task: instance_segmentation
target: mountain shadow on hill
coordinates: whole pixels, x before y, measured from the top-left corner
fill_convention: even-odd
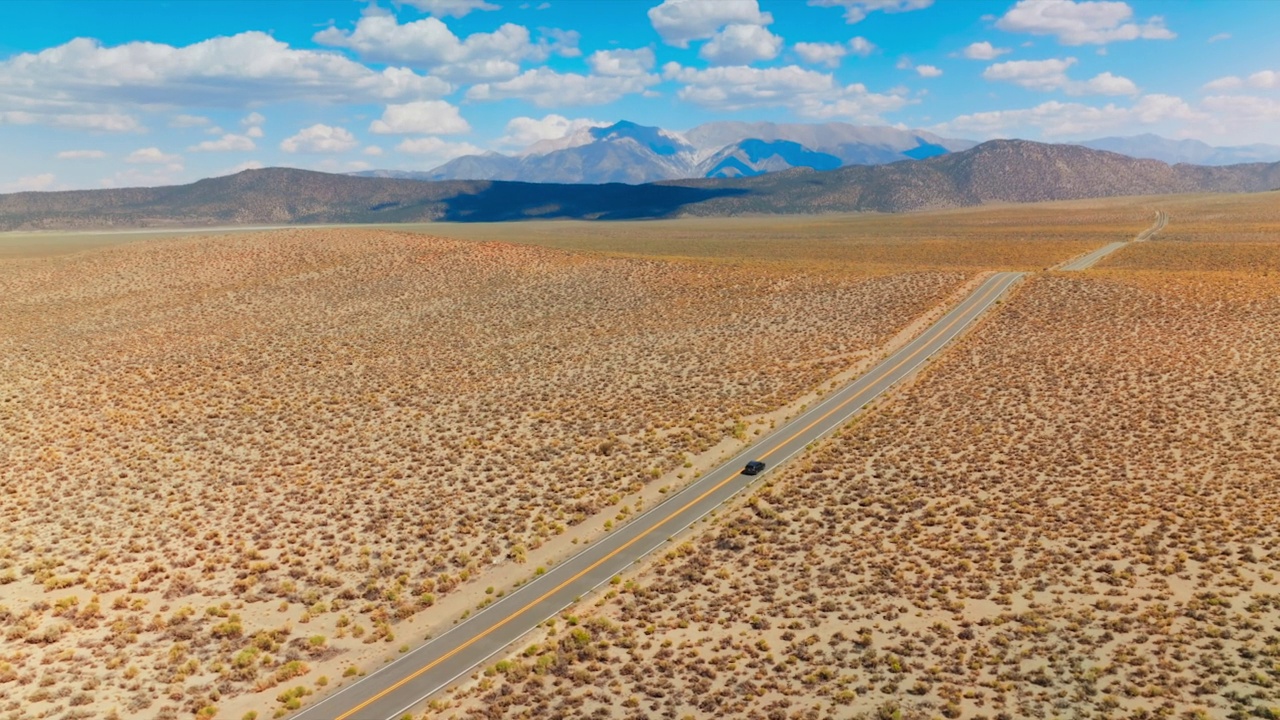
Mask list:
[[[444,209],[438,220],[457,222],[488,222],[533,219],[581,219],[604,220],[649,219],[675,216],[686,207],[714,199],[735,197],[750,194],[752,190],[741,188],[693,187],[674,185],[629,185],[617,183],[593,186],[504,182],[494,183],[474,193],[460,194],[439,200]]]

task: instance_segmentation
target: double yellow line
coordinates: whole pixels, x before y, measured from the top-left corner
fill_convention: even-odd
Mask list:
[[[735,473],[655,523],[651,527],[556,586],[462,644],[339,716],[333,720],[348,720],[351,716],[453,657],[491,634],[627,549],[741,475],[741,471]],[[771,450],[757,457],[765,459],[846,406],[864,396],[879,378],[891,374],[916,357],[930,345],[926,341],[919,348],[887,370],[882,371],[862,389],[798,431],[775,445]],[[974,303],[980,307],[1003,284],[993,276],[989,289]],[[941,336],[967,316],[962,311],[937,334]]]

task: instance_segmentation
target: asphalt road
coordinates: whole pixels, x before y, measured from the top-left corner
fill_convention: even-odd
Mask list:
[[[1137,235],[1132,241],[1114,242],[1076,259],[1063,264],[1056,269],[1064,271],[1081,271],[1090,268],[1101,259],[1132,242],[1146,241],[1164,228],[1168,220],[1167,214],[1163,211],[1157,211],[1154,224]]]
[[[718,506],[802,452],[811,443],[834,431],[892,386],[907,377],[964,330],[1024,275],[1017,272],[996,273],[921,335],[855,381],[824,397],[822,401],[753,444],[740,454],[539,577],[436,638],[293,716],[295,720],[394,720],[436,692],[464,676],[522,636],[658,548]],[[739,472],[748,460],[762,460],[769,464],[765,472],[753,477]]]

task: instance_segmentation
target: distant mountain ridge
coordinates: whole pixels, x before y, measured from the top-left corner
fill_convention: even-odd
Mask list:
[[[799,167],[825,171],[849,164],[878,164],[910,159],[922,159],[974,146],[972,141],[942,138],[924,131],[882,127],[861,127],[844,123],[802,124],[712,122],[681,133],[622,120],[610,126],[584,128],[564,138],[541,141],[514,155],[491,153],[459,157],[427,172],[367,170],[355,176],[431,180],[457,180],[466,179],[595,184],[611,182],[638,183],[706,177],[742,177]]]
[[[1280,146],[1266,144],[1220,147],[1211,146],[1201,141],[1192,139],[1174,140],[1151,134],[1143,134],[1129,137],[1109,137],[1075,143],[1085,147],[1119,153],[1137,158],[1153,159],[1173,164],[1182,163],[1213,166],[1255,162],[1280,162]]]
[[[805,167],[747,177],[693,179],[637,185],[536,184],[498,181],[423,181],[356,177],[280,168],[254,170],[173,187],[0,194],[0,229],[85,229],[291,223],[389,223],[435,221],[498,221],[552,218],[613,219],[673,217],[687,215],[722,216],[762,213],[898,212],[971,206],[999,202],[1024,202],[1192,192],[1254,192],[1280,189],[1280,162],[1220,166],[1174,165],[1071,145],[1053,145],[1017,140],[997,140],[947,155],[881,165],[847,166],[821,173]]]

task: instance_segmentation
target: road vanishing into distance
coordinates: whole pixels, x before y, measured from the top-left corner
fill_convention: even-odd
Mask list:
[[[987,279],[953,309],[917,337],[855,381],[825,396],[821,401],[726,462],[575,555],[427,643],[294,715],[294,720],[397,720],[417,704],[470,672],[538,626],[652,552],[741,491],[804,451],[809,445],[836,430],[883,393],[913,373],[963,331],[1025,275],[1019,272],[1000,272]],[[740,471],[750,459],[767,462],[766,472],[751,477]]]
[[[1168,217],[1164,211],[1157,211],[1155,223],[1150,227],[1141,232],[1130,241],[1122,241],[1114,242],[1078,258],[1060,265],[1057,269],[1063,271],[1082,271],[1090,268],[1101,259],[1132,242],[1140,242],[1148,240],[1167,225]]]

